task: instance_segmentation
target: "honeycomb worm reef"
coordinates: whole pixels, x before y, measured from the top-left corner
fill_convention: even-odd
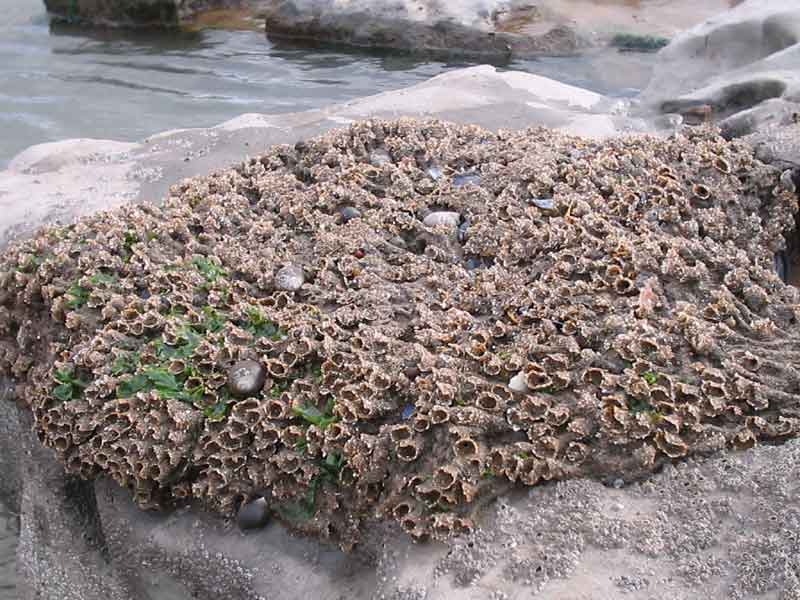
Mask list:
[[[16,400],[31,409],[40,441],[56,451],[70,472],[89,478],[104,474],[130,490],[143,509],[197,501],[228,516],[258,497],[289,527],[351,548],[371,521],[394,520],[415,539],[451,536],[477,527],[481,505],[510,487],[579,476],[636,478],[681,457],[794,437],[800,429],[800,340],[798,291],[777,277],[772,262],[795,225],[798,198],[781,183],[779,171],[758,161],[746,145],[722,140],[714,130],[690,130],[664,139],[636,137],[591,141],[543,129],[495,133],[434,121],[367,121],[291,147],[278,145],[232,169],[176,184],[163,206],[139,205],[94,215],[73,225],[48,228],[7,250],[0,261],[0,363],[16,384]]]

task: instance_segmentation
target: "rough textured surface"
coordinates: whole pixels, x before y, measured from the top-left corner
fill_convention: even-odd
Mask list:
[[[683,113],[691,120],[723,119],[755,107],[769,99],[780,99],[794,106],[787,110],[796,112],[800,92],[800,5],[782,0],[747,0],[735,8],[684,32],[660,53],[651,84],[642,94],[642,102],[665,112]],[[765,111],[749,113],[749,130],[755,130],[762,123],[776,118],[774,105]]]
[[[269,35],[318,40],[357,46],[391,48],[416,51],[455,53],[502,57],[572,54],[598,44],[608,44],[617,34],[630,34],[633,42],[642,43],[647,35],[671,35],[723,10],[728,4],[723,0],[712,0],[698,4],[685,0],[665,2],[609,2],[593,0],[546,0],[534,3],[520,0],[460,0],[444,2],[417,0],[382,3],[365,0],[275,0],[266,7],[266,28]]]
[[[51,575],[41,550],[33,552],[28,536],[21,543],[28,583],[18,598],[50,600],[120,598],[127,600],[212,600],[222,594],[234,600],[293,600],[301,595],[321,600],[336,600],[340,598],[460,600],[509,599],[580,600],[694,600],[700,587],[705,597],[722,600],[795,597],[798,591],[797,532],[800,525],[795,475],[800,465],[800,443],[792,441],[778,447],[760,447],[711,459],[690,460],[640,482],[615,487],[613,478],[606,483],[578,480],[540,487],[503,497],[485,510],[486,529],[450,543],[411,544],[395,530],[376,532],[354,555],[346,556],[317,542],[294,537],[275,524],[259,532],[244,534],[201,511],[192,508],[168,514],[143,513],[134,506],[128,494],[112,482],[100,480],[95,485],[98,520],[103,524],[104,542],[91,544],[81,555],[90,566],[105,565],[103,587],[96,587],[96,578],[73,577],[73,553],[62,555],[59,569]],[[39,502],[62,510],[39,510],[40,528],[58,529],[81,526],[64,507],[65,499],[81,496],[45,477],[46,456],[37,455],[29,467],[29,479]],[[59,543],[52,534],[45,546]],[[39,487],[38,481],[45,481],[54,487]],[[26,445],[39,445],[32,436]]]
[[[4,217],[0,223],[0,247],[11,238],[28,235],[41,223],[65,222],[103,208],[112,208],[129,202],[157,201],[165,196],[171,184],[185,177],[202,175],[241,160],[243,155],[259,153],[272,144],[291,143],[366,117],[394,118],[400,115],[443,118],[460,123],[476,123],[491,130],[541,125],[572,133],[601,138],[621,133],[646,130],[645,121],[626,117],[624,103],[542,77],[518,72],[498,72],[491,66],[482,66],[450,72],[409,88],[356,100],[323,110],[285,115],[246,114],[216,127],[165,132],[136,144],[99,140],[75,140],[35,146],[18,155],[0,175],[0,204]]]
[[[529,571],[549,579],[534,597],[552,600],[696,598],[700,587],[708,598],[794,598],[797,594],[797,500],[793,488],[800,448],[793,440],[779,447],[760,447],[658,474],[646,480],[646,489],[634,483],[616,490],[614,477],[607,486],[580,480],[532,489],[530,498],[516,495],[486,509],[485,523],[502,523],[506,535],[481,533],[479,538],[459,540],[455,545],[411,544],[393,529],[364,541],[355,560],[317,542],[294,538],[277,524],[255,534],[239,535],[202,510],[192,508],[168,514],[147,514],[135,509],[129,493],[103,478],[95,484],[98,514],[107,542],[85,545],[82,556],[125,577],[130,600],[209,598],[295,598],[299,595],[321,599],[360,598],[498,599],[530,597],[543,581],[531,576],[531,588],[524,582]],[[247,146],[260,149],[276,140],[293,142],[372,109],[387,117],[405,109],[423,115],[427,96],[442,98],[440,83],[407,93],[391,94],[283,122],[253,115],[212,130],[176,132],[152,139],[124,158],[112,157],[109,165],[101,153],[82,155],[65,145],[50,154],[46,147],[33,150],[40,158],[79,154],[83,163],[44,173],[15,171],[3,174],[7,194],[38,201],[26,205],[36,212],[24,227],[12,227],[26,218],[4,206],[4,242],[10,230],[26,231],[42,217],[54,217],[53,207],[63,206],[60,218],[70,220],[79,213],[82,197],[101,201],[103,192],[86,188],[86,181],[108,180],[125,186],[131,198],[161,196],[170,180],[218,168],[236,160]],[[543,122],[544,115],[560,115],[560,125],[580,130],[585,109],[571,109],[565,119],[554,103],[546,112],[528,107],[518,99],[542,102],[484,72],[469,71],[462,77],[441,81],[460,90],[433,108],[436,114],[495,127]],[[73,567],[71,554],[59,558],[65,567],[52,576],[26,536],[21,550],[29,580],[21,598],[120,598],[113,582],[98,590],[89,578],[58,578]],[[44,478],[53,458],[49,452],[16,455],[0,451],[0,481],[20,463],[26,474],[24,484],[40,502],[63,508],[83,496],[69,487]],[[77,526],[68,510],[23,513],[23,518],[55,531]],[[14,411],[1,411],[6,438],[38,448],[27,424],[19,431]],[[779,155],[791,157],[798,140],[796,127],[775,132]],[[123,161],[130,177],[117,176],[107,168]],[[773,152],[767,136],[758,139],[764,157]],[[543,515],[529,535],[522,532],[535,515]],[[545,533],[549,524],[565,534]],[[514,547],[529,549],[514,559]]]
[[[267,35],[306,39],[356,46],[505,57],[573,54],[582,46],[582,42],[572,29],[565,25],[556,25],[543,32],[524,35],[502,30],[497,20],[498,11],[510,9],[510,2],[464,0],[444,3],[415,0],[388,4],[383,4],[360,0],[337,2],[329,0],[277,0],[265,9]]]
[[[52,20],[74,24],[89,24],[97,26],[164,28],[174,28],[203,11],[237,8],[246,3],[238,0],[87,0],[45,0],[45,6]]]
[[[673,459],[795,436],[800,429],[795,359],[782,349],[795,343],[798,293],[775,275],[772,260],[793,228],[798,199],[780,180],[780,171],[754,160],[751,148],[699,130],[666,138],[624,138],[598,143],[541,130],[494,134],[478,128],[405,120],[365,122],[292,147],[280,146],[231,170],[176,185],[162,209],[145,206],[103,213],[66,228],[52,228],[8,249],[0,261],[2,368],[17,379],[16,395],[33,411],[38,438],[56,451],[69,472],[89,479],[103,473],[131,490],[141,508],[166,508],[197,500],[229,516],[248,498],[264,494],[285,525],[352,548],[375,521],[396,521],[415,539],[464,534],[480,523],[480,507],[512,484],[531,485],[578,476],[635,478]],[[236,399],[226,384],[239,361],[258,361],[268,372],[265,386]],[[342,224],[339,214],[342,205],[357,206],[363,217]],[[513,393],[507,384],[522,372],[525,386]],[[369,158],[379,150],[388,156],[378,169]]]

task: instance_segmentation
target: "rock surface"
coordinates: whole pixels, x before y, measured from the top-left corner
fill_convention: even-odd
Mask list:
[[[241,0],[113,0],[109,1],[95,0],[44,0],[46,8],[52,19],[56,21],[77,24],[89,24],[97,26],[163,28],[175,28],[191,19],[199,13],[212,10],[239,8],[246,3]]]
[[[758,129],[761,125],[776,121],[785,124],[800,107],[800,5],[782,0],[747,0],[738,6],[683,33],[660,53],[651,83],[642,95],[641,102],[665,113],[682,113],[692,120],[723,120],[731,135],[742,135]]]
[[[565,25],[554,25],[545,31],[523,35],[498,29],[496,19],[497,13],[510,7],[511,3],[495,0],[462,0],[444,3],[421,0],[411,0],[387,4],[361,0],[334,1],[330,0],[279,0],[266,7],[266,31],[270,36],[306,39],[354,46],[504,57],[573,54],[582,46],[581,41],[572,29]]]
[[[367,0],[275,0],[266,7],[266,30],[270,36],[308,39],[356,46],[492,56],[500,58],[573,54],[592,45],[608,43],[616,34],[649,35],[671,35],[727,8],[726,0],[712,0],[699,6],[689,0],[681,0],[665,3],[651,1],[618,3],[594,0],[545,0],[533,3],[522,0],[459,0],[444,2],[428,0],[403,0],[391,3],[378,3]]]

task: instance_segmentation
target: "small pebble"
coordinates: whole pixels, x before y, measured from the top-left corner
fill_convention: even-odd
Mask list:
[[[361,212],[357,209],[353,207],[348,206],[341,209],[340,212],[341,218],[343,223],[346,223],[354,219],[359,218],[362,216]]]
[[[465,220],[458,228],[457,238],[460,243],[466,243],[467,237],[468,229],[471,223],[469,220]]]
[[[780,182],[784,189],[790,193],[794,194],[796,191],[796,186],[794,182],[794,171],[790,169],[783,172],[780,178]]]
[[[266,369],[262,363],[252,360],[244,360],[236,363],[230,368],[228,376],[228,388],[232,395],[242,398],[250,397],[254,396],[260,392],[264,385],[266,377]]]
[[[418,367],[412,366],[411,367],[407,367],[404,371],[405,376],[409,379],[412,380],[419,376],[420,372]]]
[[[511,378],[508,386],[512,391],[522,393],[528,391],[528,387],[526,381],[525,375],[523,372],[519,372],[518,374]]]
[[[423,223],[426,227],[445,226],[450,227],[454,229],[458,227],[461,218],[459,213],[448,211],[437,211],[429,214],[424,218]]]
[[[482,264],[480,260],[475,258],[469,258],[466,262],[466,269],[471,271],[472,270],[478,269]]]
[[[242,531],[262,528],[268,523],[269,517],[269,513],[267,501],[261,497],[242,505],[239,510],[237,516],[237,522],[239,527]]]
[[[441,169],[437,166],[434,165],[429,167],[426,171],[429,177],[430,177],[434,180],[438,180],[442,175]]]
[[[302,269],[294,265],[287,265],[279,270],[276,274],[274,279],[275,287],[280,290],[289,291],[296,291],[300,289],[305,281],[305,277]]]
[[[386,164],[391,164],[392,160],[389,154],[386,150],[380,149],[376,149],[371,151],[369,155],[369,161],[371,165],[378,167],[382,166]]]
[[[479,185],[481,180],[480,176],[475,172],[470,172],[466,173],[460,174],[454,176],[452,180],[452,187],[457,188],[462,187],[468,185]]]
[[[555,206],[553,198],[533,198],[529,201],[537,207],[543,210],[552,210]]]
[[[788,283],[788,263],[786,255],[783,251],[774,254],[773,263],[774,261],[774,268],[776,273],[784,283]]]

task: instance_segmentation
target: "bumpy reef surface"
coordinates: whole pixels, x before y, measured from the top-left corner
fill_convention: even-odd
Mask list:
[[[252,498],[265,497],[277,517],[292,528],[352,547],[369,521],[394,519],[417,540],[468,531],[479,522],[481,506],[509,487],[577,476],[636,478],[683,456],[796,436],[800,430],[799,292],[775,275],[774,258],[794,224],[798,198],[780,182],[780,172],[757,161],[747,145],[726,142],[711,130],[690,130],[664,139],[640,137],[593,142],[543,129],[494,134],[476,127],[404,120],[365,122],[292,147],[279,145],[235,168],[175,185],[163,206],[142,205],[101,213],[69,226],[49,228],[7,250],[0,261],[1,366],[17,380],[17,399],[31,408],[40,440],[57,452],[69,471],[90,478],[104,473],[131,490],[143,509],[198,501],[227,515]]]

